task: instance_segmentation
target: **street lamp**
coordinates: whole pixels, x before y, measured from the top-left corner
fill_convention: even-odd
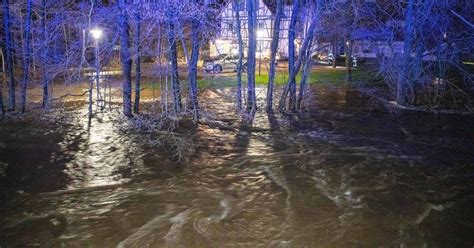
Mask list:
[[[95,56],[96,76],[96,80],[97,100],[97,106],[99,106],[99,101],[101,101],[100,94],[99,82],[100,68],[99,46],[99,41],[102,37],[103,36],[103,32],[102,30],[98,28],[95,28],[90,30],[90,33],[95,42]]]
[[[258,29],[256,35],[257,33],[257,39],[259,46],[259,61],[258,74],[260,77],[261,73],[261,69],[262,51],[262,45],[263,39],[265,36],[265,30],[261,29]]]
[[[103,31],[97,28],[93,28],[95,29],[90,30],[90,32],[92,36],[95,40],[99,40],[102,36],[103,35]]]

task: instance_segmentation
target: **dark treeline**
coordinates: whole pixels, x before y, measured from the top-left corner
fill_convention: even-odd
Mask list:
[[[272,9],[273,17],[271,49],[269,62],[269,73],[266,100],[266,111],[273,111],[276,69],[275,64],[279,41],[282,18],[289,18],[288,37],[288,79],[278,100],[278,110],[295,112],[303,108],[304,94],[313,63],[313,57],[324,49],[329,50],[335,55],[340,43],[344,44],[347,81],[352,81],[352,55],[354,46],[367,41],[384,48],[373,60],[370,68],[390,90],[389,100],[394,98],[399,105],[414,105],[426,103],[437,105],[463,101],[467,110],[471,111],[469,90],[472,86],[472,75],[464,63],[470,59],[474,48],[472,2],[468,0],[450,1],[418,0],[396,1],[350,1],[328,0],[261,1],[253,0],[214,1],[210,0],[152,1],[127,0],[105,1],[62,1],[28,0],[16,1],[2,0],[2,44],[1,48],[3,80],[0,90],[0,108],[3,115],[5,110],[24,112],[28,104],[27,93],[32,82],[42,83],[42,108],[49,108],[53,100],[51,82],[60,80],[80,84],[89,81],[88,97],[90,117],[93,113],[92,104],[105,107],[107,88],[99,83],[99,67],[104,66],[121,68],[123,114],[129,117],[140,112],[140,99],[142,72],[141,63],[151,57],[159,65],[157,74],[166,79],[164,84],[160,83],[161,108],[165,114],[182,115],[190,114],[196,122],[200,117],[198,98],[198,61],[202,59],[202,51],[221,29],[220,12],[229,4],[235,12],[235,37],[238,49],[236,106],[246,121],[251,121],[258,108],[255,88],[257,11],[265,3]],[[183,82],[180,74],[179,53],[184,55],[187,79]],[[96,67],[95,81],[89,80],[85,73]],[[243,83],[247,83],[246,100],[242,97]],[[96,38],[91,31],[99,28],[103,31]],[[284,16],[283,8],[291,9],[291,16]],[[445,102],[447,93],[452,100]],[[90,51],[95,49],[95,56],[90,55]],[[188,94],[184,95],[183,89],[187,89]],[[244,40],[242,32],[247,34]],[[246,64],[241,63],[245,57]],[[8,100],[3,101],[4,94]]]

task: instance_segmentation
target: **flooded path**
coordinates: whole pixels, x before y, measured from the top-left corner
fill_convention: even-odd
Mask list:
[[[180,165],[162,152],[141,143],[142,136],[124,131],[116,122],[118,117],[109,113],[98,115],[89,126],[84,113],[78,112],[69,125],[53,126],[50,131],[38,126],[5,125],[0,127],[0,155],[2,200],[0,204],[0,246],[131,247],[448,247],[472,247],[474,240],[474,118],[409,112],[393,115],[374,109],[372,104],[348,87],[317,87],[307,109],[303,114],[288,116],[271,116],[259,111],[253,128],[242,127],[232,112],[232,103],[218,103],[214,94],[230,95],[228,88],[209,94],[202,108],[220,121],[221,125],[201,125],[188,131],[196,149],[187,163]]]

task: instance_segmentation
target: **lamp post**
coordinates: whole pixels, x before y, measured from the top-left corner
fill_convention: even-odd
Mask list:
[[[262,39],[265,35],[265,30],[260,29],[258,30],[257,31],[257,39],[259,46],[259,60],[258,73],[259,77],[261,74],[261,69],[262,51],[262,44],[263,40]]]
[[[346,43],[347,50],[346,53],[346,68],[347,72],[346,75],[346,80],[350,82],[351,80],[352,82],[352,62],[353,64],[352,57],[352,45],[351,40],[347,40]]]
[[[90,33],[93,38],[95,42],[95,58],[96,74],[96,78],[95,76],[96,81],[97,99],[97,106],[99,106],[99,101],[101,101],[100,92],[99,82],[100,68],[99,46],[99,41],[103,35],[103,31],[102,30],[98,28],[93,28],[95,29],[90,30]]]

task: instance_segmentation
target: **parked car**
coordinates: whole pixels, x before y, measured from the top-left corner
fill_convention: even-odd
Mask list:
[[[336,59],[336,65],[339,66],[345,66],[345,56],[339,56],[335,58],[333,57],[335,56],[331,53],[327,54],[329,55],[325,55],[313,56],[313,60],[314,59],[319,63],[325,64],[328,65],[332,65],[334,60],[335,59]],[[357,58],[356,56],[352,56],[352,67],[357,67]]]
[[[203,61],[203,67],[206,72],[211,73],[220,73],[224,71],[236,71],[237,69],[238,55],[234,55],[220,54],[220,55],[207,59]],[[246,61],[244,58],[242,61],[242,71],[246,72]]]
[[[329,53],[325,51],[318,51],[312,54],[312,58],[314,62],[326,64],[328,60],[328,56],[332,53]]]

